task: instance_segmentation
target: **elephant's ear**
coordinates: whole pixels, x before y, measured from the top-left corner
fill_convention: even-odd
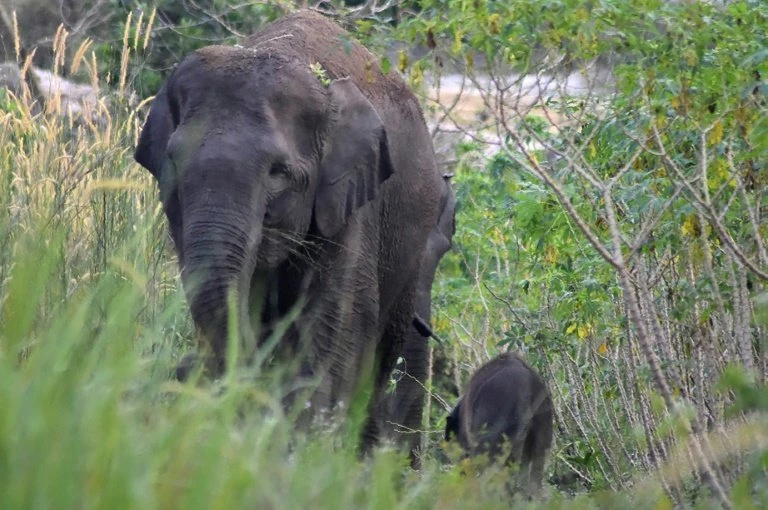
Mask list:
[[[158,177],[167,157],[166,150],[169,139],[175,128],[176,123],[172,114],[166,83],[158,93],[155,98],[140,136],[133,158],[141,165],[151,172],[154,176]]]
[[[455,197],[449,181],[450,177],[443,175],[445,191],[441,201],[441,210],[437,225],[437,232],[440,237],[440,246],[439,253],[441,254],[450,249],[452,243],[452,239],[455,233]]]
[[[450,441],[453,436],[458,436],[459,432],[460,408],[462,403],[460,399],[450,414],[446,418],[446,424],[444,432],[444,436],[446,441]]]
[[[323,236],[330,238],[339,232],[353,212],[374,198],[380,186],[393,172],[383,123],[371,104],[351,80],[346,78],[333,81],[329,87],[331,102],[331,121],[328,127],[320,168],[319,180],[314,203],[314,213],[316,225]]]

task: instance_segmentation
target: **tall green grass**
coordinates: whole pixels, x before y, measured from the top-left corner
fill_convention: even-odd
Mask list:
[[[168,305],[151,324],[137,322],[147,304],[143,286],[120,270],[109,269],[80,293],[63,301],[41,321],[39,313],[56,259],[55,241],[20,248],[5,298],[0,371],[0,507],[9,509],[60,508],[158,509],[173,508],[205,509],[254,508],[498,508],[510,505],[502,489],[507,473],[491,471],[476,477],[471,465],[446,469],[435,457],[428,460],[421,474],[410,471],[405,457],[391,448],[381,447],[369,458],[360,461],[353,446],[358,435],[345,434],[343,425],[330,423],[312,434],[293,433],[291,422],[282,413],[274,398],[248,379],[228,378],[226,384],[184,385],[169,381],[172,347],[160,338],[182,308]],[[591,500],[575,501],[555,497],[547,507],[592,507]]]

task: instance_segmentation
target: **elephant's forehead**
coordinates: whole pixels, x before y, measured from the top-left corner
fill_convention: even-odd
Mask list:
[[[209,100],[213,95],[227,101],[235,99],[238,104],[244,102],[251,105],[251,109],[262,110],[266,103],[280,111],[281,116],[290,115],[291,111],[301,110],[303,115],[324,114],[325,91],[320,81],[310,72],[309,67],[296,62],[289,57],[275,53],[263,48],[246,48],[214,45],[197,50],[194,58],[188,60],[178,74],[177,81],[181,89],[192,91],[195,96]]]

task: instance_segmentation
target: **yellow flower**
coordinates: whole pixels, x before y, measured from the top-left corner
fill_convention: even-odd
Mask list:
[[[558,257],[558,251],[554,246],[550,245],[545,250],[544,258],[547,263],[553,264],[557,261]]]
[[[497,13],[493,13],[495,14],[490,15],[488,20],[489,24],[489,32],[495,35],[500,32],[500,15]]]
[[[462,41],[463,31],[461,30],[456,30],[454,34],[454,41],[452,47],[453,54],[454,53],[458,53],[461,51],[462,47]]]
[[[577,330],[577,334],[578,338],[582,340],[586,338],[592,331],[592,326],[589,324],[582,324],[578,326]]]
[[[491,238],[495,244],[503,245],[504,243],[504,237],[501,231],[497,227],[493,227],[491,231]]]
[[[685,50],[683,55],[688,66],[692,67],[698,63],[698,56],[693,48],[689,48]]]
[[[712,128],[708,133],[707,138],[708,145],[711,146],[715,145],[721,142],[723,138],[723,134],[724,130],[722,121],[718,121]]]

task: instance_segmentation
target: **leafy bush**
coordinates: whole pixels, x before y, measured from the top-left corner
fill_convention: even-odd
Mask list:
[[[752,322],[751,297],[763,293],[766,267],[763,175],[766,59],[768,11],[762,2],[736,1],[727,4],[640,2],[484,2],[420,1],[420,13],[394,28],[392,38],[426,45],[430,52],[404,67],[413,85],[425,87],[426,102],[443,122],[434,131],[459,132],[466,142],[456,153],[458,211],[456,251],[443,266],[436,291],[439,296],[438,333],[455,339],[443,372],[460,374],[443,387],[451,391],[467,377],[466,363],[474,366],[508,344],[524,351],[554,383],[559,419],[557,479],[576,477],[589,487],[626,488],[630,472],[662,466],[676,443],[727,423],[730,395],[716,392],[714,384],[727,365],[735,363],[765,381],[763,330]],[[440,99],[441,90],[424,84],[456,71],[464,74],[464,97],[479,96],[483,110],[476,123],[463,121],[458,111],[461,99]],[[706,451],[706,444],[693,447],[701,481],[724,503],[727,487],[739,474],[738,462],[722,470]],[[679,503],[689,496],[669,485],[666,490]],[[582,83],[580,91],[568,83]]]

